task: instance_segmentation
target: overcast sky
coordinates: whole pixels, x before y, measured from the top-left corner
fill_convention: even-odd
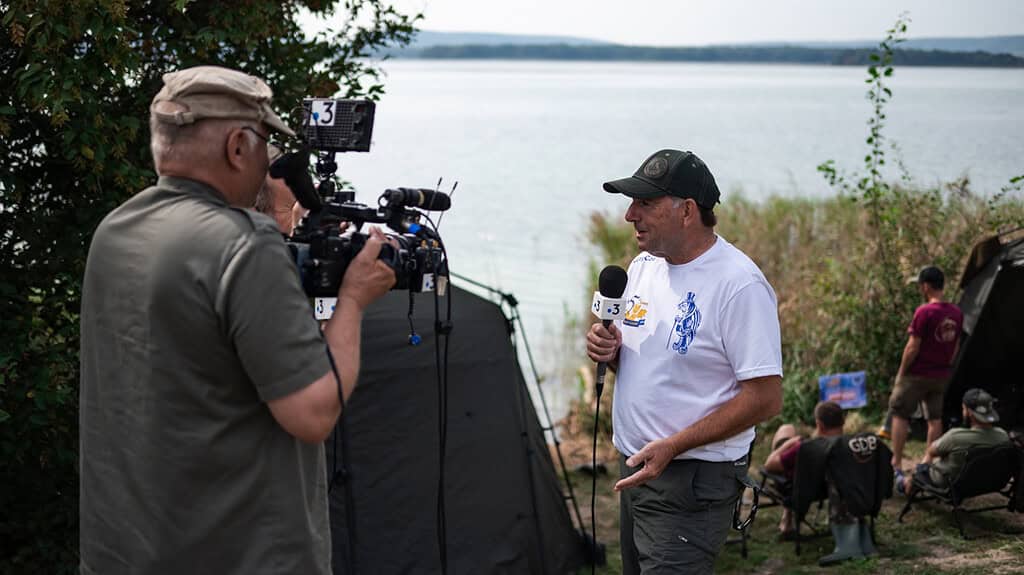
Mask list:
[[[849,40],[879,39],[901,12],[908,11],[912,20],[908,36],[912,38],[943,36],[983,36],[1024,34],[1024,0],[625,0],[393,0],[395,5],[406,11],[423,11],[425,18],[418,24],[421,29],[444,31],[464,31],[577,36],[626,44],[655,45],[692,45],[770,41]]]

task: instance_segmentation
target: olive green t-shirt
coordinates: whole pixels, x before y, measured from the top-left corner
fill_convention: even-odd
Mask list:
[[[949,430],[933,443],[933,449],[939,457],[929,468],[930,479],[937,485],[944,486],[962,469],[966,458],[966,449],[974,447],[998,446],[1009,443],[1009,437],[1006,431],[998,427],[989,428],[957,428]]]
[[[286,432],[275,420],[265,403],[303,388],[330,371],[325,344],[280,233],[269,217],[229,206],[220,192],[200,182],[162,176],[156,186],[143,190],[107,216],[98,227],[90,246],[83,287],[81,317],[80,459],[81,484],[80,523],[82,573],[211,574],[329,574],[330,543],[323,445],[303,443]]]

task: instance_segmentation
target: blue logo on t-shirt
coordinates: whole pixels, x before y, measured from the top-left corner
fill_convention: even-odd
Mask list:
[[[667,346],[671,343],[671,349],[682,355],[686,355],[694,339],[701,320],[701,314],[694,300],[695,296],[694,292],[688,292],[687,298],[676,305],[681,314],[676,315]]]

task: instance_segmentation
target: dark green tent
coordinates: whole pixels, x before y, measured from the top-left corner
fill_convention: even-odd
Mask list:
[[[583,544],[567,509],[562,487],[510,339],[512,322],[505,317],[500,306],[462,289],[450,289],[453,311],[448,357],[447,437],[444,488],[448,573],[472,575],[506,573],[551,574],[573,573],[583,562]],[[363,355],[360,382],[343,416],[351,492],[351,507],[347,507],[343,485],[332,488],[330,501],[335,573],[346,573],[349,534],[354,535],[356,572],[375,575],[440,573],[437,502],[439,466],[439,402],[434,333],[434,294],[417,294],[413,325],[424,341],[411,347],[408,292],[392,292],[370,307],[363,321]],[[328,475],[333,467],[334,437],[327,439]],[[441,297],[440,316],[445,315],[446,301]]]
[[[959,425],[961,417],[961,398],[967,389],[978,387],[989,391],[998,401],[996,406],[1001,418],[1000,426],[1008,430],[1024,427],[1024,368],[1020,363],[1024,348],[1024,239],[1019,232],[986,238],[974,247],[961,281],[963,292],[959,305],[964,315],[963,336],[953,375],[945,395],[944,419],[947,426]]]

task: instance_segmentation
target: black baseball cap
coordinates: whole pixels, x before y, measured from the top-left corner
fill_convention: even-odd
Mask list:
[[[1000,419],[994,408],[995,399],[987,392],[979,388],[971,388],[965,392],[962,401],[972,415],[980,421],[990,423],[995,423]]]
[[[940,290],[944,287],[944,274],[938,267],[932,266],[925,266],[919,273],[917,283],[927,283]]]
[[[710,209],[719,201],[720,193],[713,176],[705,163],[692,152],[669,149],[663,149],[650,156],[631,177],[603,183],[603,188],[610,193],[620,193],[632,198],[647,199],[667,195],[683,198],[692,198],[702,207]]]

